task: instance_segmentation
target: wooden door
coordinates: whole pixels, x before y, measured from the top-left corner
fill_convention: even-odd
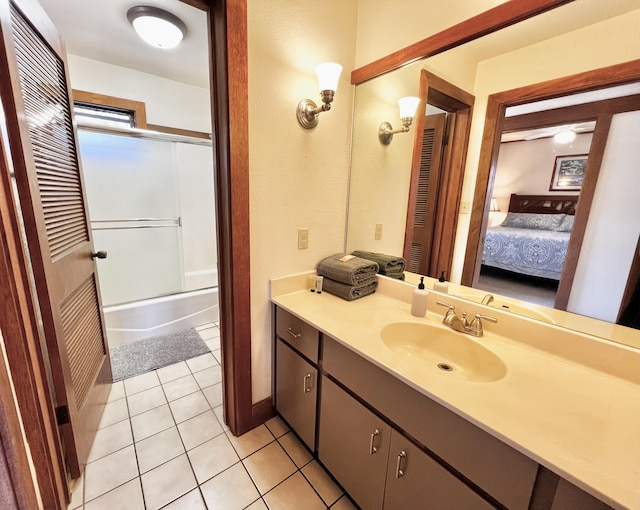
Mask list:
[[[336,479],[363,510],[382,510],[385,487],[385,481],[391,429],[385,422],[370,411],[325,376],[322,376],[320,419],[318,438],[318,457]]]
[[[5,126],[11,154],[46,342],[56,403],[60,411],[61,432],[69,473],[74,478],[78,477],[85,462],[110,389],[111,370],[105,336],[93,250],[71,106],[64,45],[47,16],[35,0],[0,0],[1,40],[0,65],[2,69],[1,91],[6,120]],[[68,421],[61,415],[68,409]]]
[[[407,269],[412,272],[429,276],[438,276],[433,274],[429,274],[431,253],[435,222],[438,191],[438,185],[440,178],[446,114],[438,114],[426,116],[421,139],[421,154],[418,172],[412,172],[409,195],[404,251],[403,257],[407,260]]]

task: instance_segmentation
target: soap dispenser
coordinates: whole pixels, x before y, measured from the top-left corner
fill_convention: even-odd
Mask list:
[[[420,282],[417,289],[414,289],[412,296],[411,313],[413,316],[420,317],[425,317],[427,309],[428,293],[425,289],[424,281],[424,277],[420,277]]]
[[[434,283],[434,285],[433,289],[439,292],[446,293],[448,293],[448,282],[445,281],[445,271],[442,271],[440,276],[437,282]]]

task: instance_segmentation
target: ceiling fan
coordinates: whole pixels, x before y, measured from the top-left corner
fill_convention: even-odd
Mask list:
[[[576,134],[589,132],[593,132],[595,126],[595,122],[588,122],[566,125],[554,126],[547,128],[532,130],[530,134],[522,138],[527,141],[532,140],[549,137],[554,137],[555,141],[559,143],[568,143],[574,140]]]

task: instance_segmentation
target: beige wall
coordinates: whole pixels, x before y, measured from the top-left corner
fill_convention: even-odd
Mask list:
[[[269,0],[248,0],[249,72],[249,120],[251,267],[252,372],[253,401],[257,402],[271,395],[271,316],[269,298],[269,279],[312,269],[324,257],[343,250],[344,243],[349,166],[353,88],[350,84],[350,74],[354,67],[357,0],[329,0],[320,4],[312,0]],[[297,122],[295,112],[298,102],[306,97],[320,102],[314,66],[324,61],[336,61],[344,68],[331,111],[321,114],[319,124],[314,130],[304,130]],[[297,230],[300,226],[309,228],[309,249],[298,251],[297,246]]]

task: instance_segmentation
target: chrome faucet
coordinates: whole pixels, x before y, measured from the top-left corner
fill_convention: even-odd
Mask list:
[[[486,294],[483,298],[481,302],[482,305],[489,305],[493,300],[494,302],[494,296],[491,294]]]
[[[439,301],[435,301],[438,305],[446,307],[448,309],[443,318],[443,323],[455,331],[469,334],[475,337],[482,337],[484,332],[483,330],[482,319],[487,320],[493,323],[498,323],[497,319],[492,317],[486,316],[479,314],[475,314],[474,318],[470,324],[468,323],[465,311],[462,313],[462,317],[458,317],[455,312],[455,306]]]

